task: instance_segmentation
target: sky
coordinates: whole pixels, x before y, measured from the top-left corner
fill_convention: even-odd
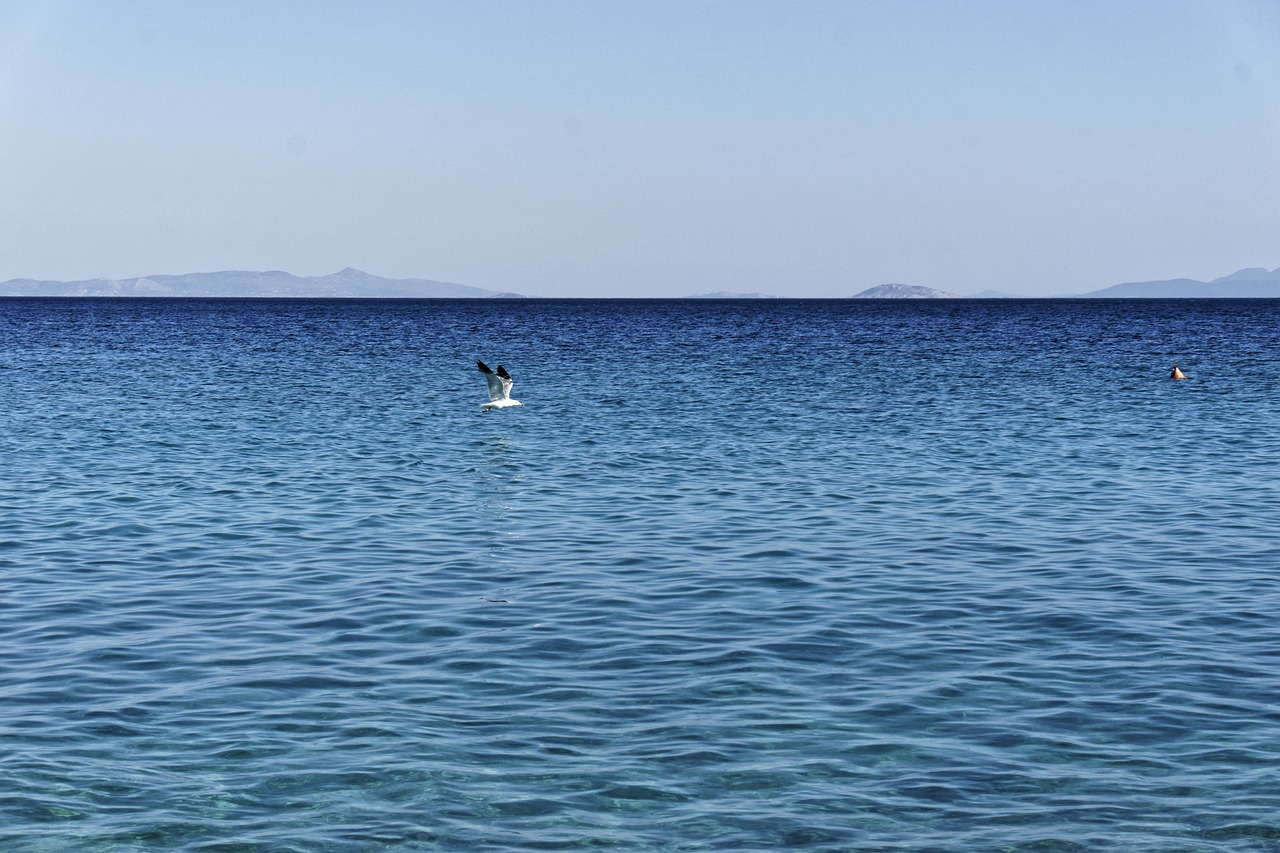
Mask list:
[[[290,0],[0,0],[0,280],[116,278],[238,269],[325,275],[349,266],[390,278],[428,278],[538,297],[668,297],[717,291],[839,298],[885,282],[914,284],[967,295],[989,289],[1033,296],[1079,293],[1123,282],[1184,277],[1207,280],[1247,267],[1280,268],[1280,2],[1190,0],[1034,2],[761,0],[294,2]]]

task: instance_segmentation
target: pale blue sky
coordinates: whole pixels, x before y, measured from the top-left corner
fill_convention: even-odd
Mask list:
[[[0,0],[0,278],[72,279],[239,269],[276,269],[316,276],[350,266],[388,277],[423,277],[544,296],[674,296],[722,290],[814,297],[845,296],[879,283],[902,282],[968,293],[990,288],[1034,295],[1087,291],[1124,281],[1186,276],[1207,280],[1245,266],[1280,267],[1280,4],[1272,2],[795,2],[483,2],[128,2]]]

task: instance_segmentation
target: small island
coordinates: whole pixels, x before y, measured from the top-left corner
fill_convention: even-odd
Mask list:
[[[922,299],[963,298],[958,294],[952,293],[921,286],[896,283],[890,283],[872,287],[854,295],[854,299]]]

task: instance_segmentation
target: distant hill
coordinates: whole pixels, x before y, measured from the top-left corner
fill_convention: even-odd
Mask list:
[[[1189,279],[1180,279],[1125,283],[1083,294],[1083,298],[1280,298],[1280,268],[1269,272],[1263,268],[1249,268],[1206,282]]]
[[[996,290],[987,290],[969,295],[964,298],[979,299],[1012,299],[1027,298],[1018,295]]]
[[[333,274],[315,277],[299,277],[283,271],[229,271],[175,275],[160,275],[118,280],[104,278],[69,282],[16,279],[0,283],[0,296],[122,296],[145,297],[256,297],[329,298],[521,298],[521,294],[496,292],[453,283],[421,279],[387,279],[350,268]]]
[[[880,299],[926,299],[949,298],[962,298],[957,294],[941,291],[921,286],[892,283],[873,287],[856,294],[851,298]]]
[[[773,295],[753,292],[751,293],[738,293],[732,292],[719,291],[692,295],[686,298],[697,299],[772,299],[777,297]]]

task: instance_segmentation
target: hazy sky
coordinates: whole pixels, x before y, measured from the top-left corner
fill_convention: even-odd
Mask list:
[[[544,296],[674,296],[720,290],[842,297],[883,282],[902,282],[967,293],[991,288],[1035,295],[1087,291],[1124,281],[1179,277],[1209,279],[1246,266],[1280,267],[1280,3],[1155,0],[1044,2],[831,2],[784,0],[573,2],[383,2],[0,0],[0,278],[76,279],[239,269],[276,269],[317,276],[352,266],[383,276],[429,278]]]

